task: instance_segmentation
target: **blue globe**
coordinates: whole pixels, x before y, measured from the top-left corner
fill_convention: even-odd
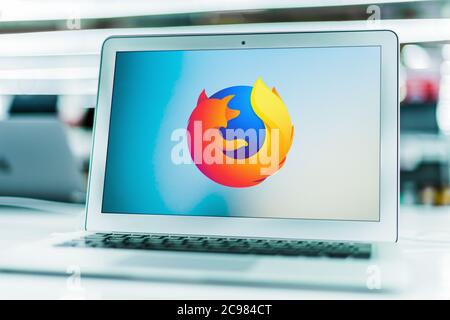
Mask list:
[[[253,87],[249,86],[234,86],[218,91],[209,98],[221,99],[230,95],[235,95],[228,104],[229,109],[239,110],[240,112],[239,116],[233,119],[228,122],[227,128],[220,128],[220,131],[224,139],[228,140],[241,139],[245,139],[249,145],[234,151],[225,151],[225,154],[230,157],[237,159],[247,158],[257,153],[263,144],[265,139],[265,127],[263,121],[257,116],[252,107],[250,98]],[[252,138],[244,132],[249,129],[253,129],[256,133],[256,141],[250,141]],[[256,147],[250,145],[256,143]],[[243,129],[242,130],[235,131],[237,129]],[[228,131],[225,129],[233,129]]]

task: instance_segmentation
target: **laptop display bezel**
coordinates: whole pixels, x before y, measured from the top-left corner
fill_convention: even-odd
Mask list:
[[[171,35],[112,37],[105,41],[102,48],[98,95],[92,152],[85,225],[86,231],[154,233],[187,235],[191,234],[200,235],[292,239],[311,239],[361,241],[397,241],[398,191],[398,38],[394,32],[388,30],[370,31],[309,32],[301,33],[288,32],[266,33]],[[102,212],[102,202],[107,152],[116,53],[120,51],[144,51],[217,49],[265,48],[283,48],[345,46],[375,46],[381,46],[380,165],[380,204],[379,221],[361,221],[252,218],[158,215],[150,214],[110,214]]]

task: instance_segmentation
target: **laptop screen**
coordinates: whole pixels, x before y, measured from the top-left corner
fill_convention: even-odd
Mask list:
[[[377,46],[163,51],[117,52],[116,59],[102,208],[102,213],[237,217],[256,218],[379,221],[380,129],[380,88],[381,48]]]

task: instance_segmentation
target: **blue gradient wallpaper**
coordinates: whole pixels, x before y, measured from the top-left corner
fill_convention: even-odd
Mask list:
[[[379,217],[380,88],[380,46],[367,47],[352,47],[171,51],[117,52],[102,210],[105,213],[115,213],[287,218],[376,221]],[[282,167],[263,182],[247,188],[234,188],[217,183],[203,174],[194,163],[178,163],[173,160],[174,152],[185,159],[191,159],[189,154],[179,154],[189,150],[186,137],[177,133],[184,130],[203,90],[208,97],[223,98],[228,94],[220,90],[236,86],[252,87],[260,77],[271,90],[273,86],[287,108],[294,130],[292,144]]]

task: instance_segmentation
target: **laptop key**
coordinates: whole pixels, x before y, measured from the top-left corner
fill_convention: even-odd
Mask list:
[[[109,236],[109,234],[94,234],[86,236],[86,238],[91,239],[101,239],[105,238]]]
[[[117,244],[119,245],[124,243],[124,239],[120,238],[110,238],[106,240],[106,243],[111,244]]]
[[[358,247],[357,247],[352,254],[352,257],[360,259],[367,259],[371,257],[371,251],[372,253],[371,246],[372,245],[362,245]]]
[[[142,244],[145,242],[145,239],[141,238],[137,238],[133,237],[131,238],[127,238],[125,239],[125,243]]]

